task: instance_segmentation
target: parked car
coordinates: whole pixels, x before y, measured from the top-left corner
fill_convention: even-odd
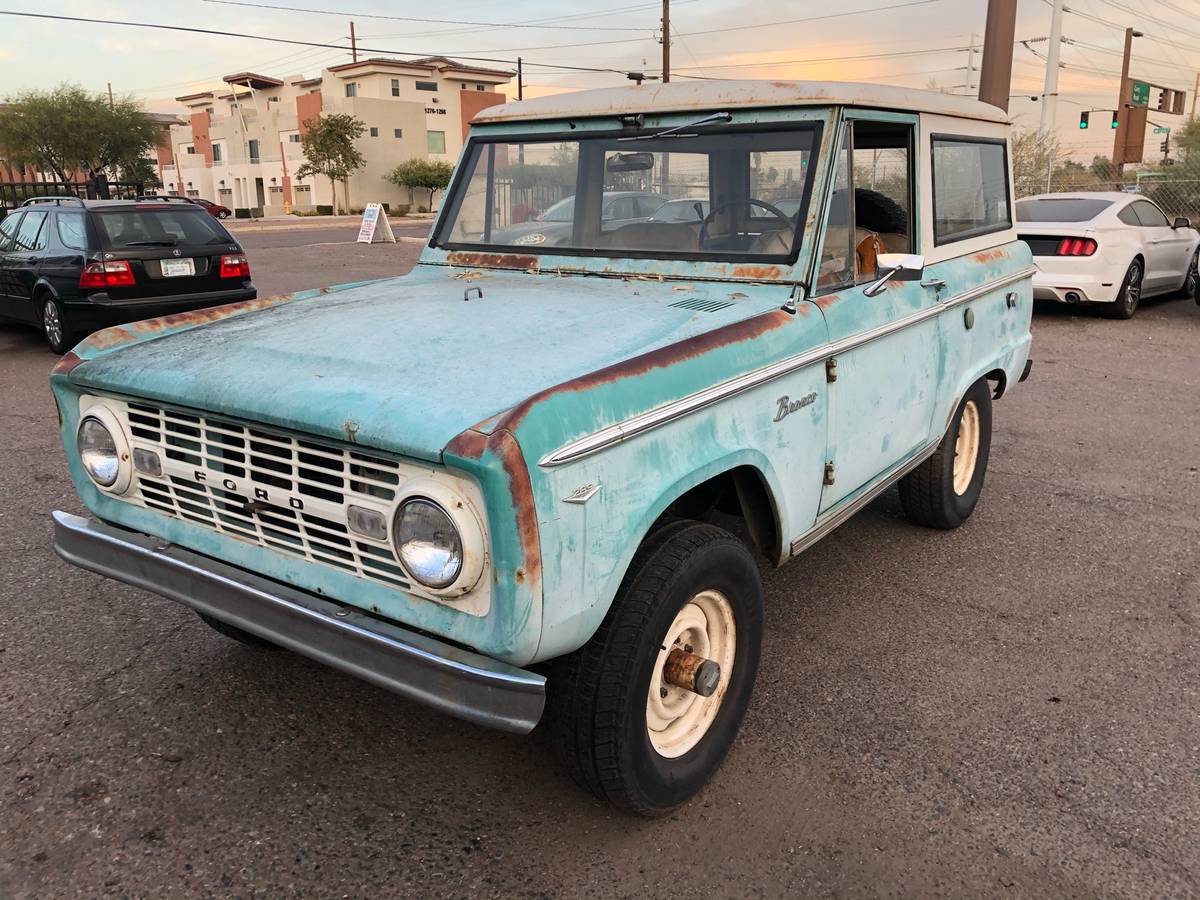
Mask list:
[[[1014,229],[1006,113],[966,97],[878,86],[803,82],[722,82],[601,90],[513,103],[479,112],[432,236],[413,272],[401,278],[226,307],[204,320],[161,319],[95,335],[61,361],[51,377],[73,482],[94,519],[55,512],[55,548],[65,560],[187,604],[220,632],[247,643],[284,646],[455,716],[509,731],[529,732],[544,716],[566,770],[584,787],[628,812],[658,815],[690,799],[722,763],[751,700],[763,639],[764,598],[756,555],[777,566],[798,556],[894,484],[910,521],[939,530],[961,526],[980,502],[989,458],[993,405],[1029,373],[1032,257]],[[562,222],[555,245],[502,242],[480,225],[507,213],[506,162],[537,143],[570,160],[582,208]],[[645,220],[608,228],[605,161],[633,147],[659,171],[711,173],[713,203],[704,225]],[[856,160],[888,157],[891,210],[868,222],[851,199]],[[792,179],[801,202],[796,217],[771,211],[781,178]],[[859,546],[852,565],[877,565],[869,546]]]
[[[201,207],[218,219],[224,219],[229,218],[232,214],[232,210],[224,206],[202,198],[183,198],[196,205]]]
[[[1154,201],[1124,191],[1041,195],[1018,201],[1016,208],[1020,238],[1030,246],[1039,270],[1034,279],[1034,298],[1074,304],[1095,304],[1110,318],[1131,319],[1143,298],[1176,293],[1197,297],[1200,235],[1183,216],[1171,220]]]
[[[192,204],[166,201],[97,201],[68,197],[42,197],[27,201],[0,222],[0,317],[40,327],[52,352],[65,353],[82,337],[110,325],[256,298],[248,262],[241,246],[220,224]]]
[[[664,203],[651,215],[647,221],[656,222],[687,222],[700,223],[709,215],[710,205],[708,199],[690,198],[670,200]]]
[[[490,236],[490,243],[526,246],[546,244],[553,245],[570,236],[573,226],[575,197],[571,196],[555,203],[538,216],[493,232]],[[604,191],[601,197],[602,206],[600,220],[601,231],[611,231],[628,224],[644,221],[668,199],[664,194],[626,191]]]

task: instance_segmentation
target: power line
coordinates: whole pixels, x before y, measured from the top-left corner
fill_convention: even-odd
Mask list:
[[[787,60],[776,60],[754,63],[722,64],[708,64],[705,68],[719,69],[738,68],[748,68],[781,65],[797,65],[813,63],[897,58],[967,51],[968,46],[961,46],[926,50],[899,51],[888,53]],[[679,67],[683,69],[689,69],[693,67]]]
[[[205,2],[223,5],[336,16],[349,19],[377,19],[414,22],[430,24],[460,25],[493,28],[517,28],[596,31],[640,31],[645,29],[633,27],[599,26],[580,26],[541,24],[535,24],[527,22],[488,22],[464,20],[444,19],[378,14],[340,10],[317,9],[255,2],[248,0],[205,0]]]

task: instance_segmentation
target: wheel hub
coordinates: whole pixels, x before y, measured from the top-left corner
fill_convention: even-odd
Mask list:
[[[684,755],[698,743],[716,718],[732,673],[736,641],[736,628],[731,603],[719,591],[709,590],[698,594],[682,607],[666,633],[656,658],[647,697],[646,722],[651,745],[663,757],[674,758]]]
[[[955,493],[960,496],[966,493],[972,481],[977,461],[980,443],[980,417],[978,408],[974,401],[969,401],[964,407],[959,423],[954,453],[953,486]]]

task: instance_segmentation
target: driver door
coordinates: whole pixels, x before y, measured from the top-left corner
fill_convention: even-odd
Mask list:
[[[892,282],[873,297],[865,291],[876,280],[875,257],[881,252],[920,252],[914,203],[916,118],[891,116],[878,121],[865,116],[846,123],[834,183],[828,205],[814,298],[825,319],[832,342],[847,345],[827,362],[830,416],[828,463],[820,510],[824,513],[871,484],[928,443],[938,375],[939,349],[936,316],[880,334],[882,330],[938,304],[937,292],[916,282]]]

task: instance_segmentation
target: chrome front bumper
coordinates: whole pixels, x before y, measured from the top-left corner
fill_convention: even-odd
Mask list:
[[[544,677],[375,619],[355,610],[143,534],[125,530],[56,510],[54,550],[67,562],[173,600],[284,647],[436,709],[482,725],[516,733],[528,733],[541,718],[545,697]]]

